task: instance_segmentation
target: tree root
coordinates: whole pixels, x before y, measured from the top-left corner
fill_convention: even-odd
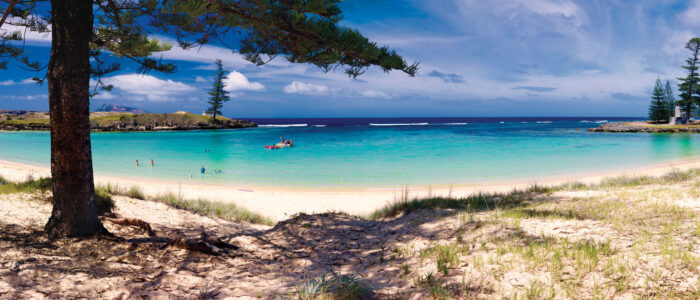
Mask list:
[[[122,225],[139,227],[143,230],[147,231],[149,236],[152,237],[156,236],[149,223],[139,219],[122,217],[121,215],[114,213],[109,213],[99,218],[103,221],[108,221],[115,224]]]
[[[172,247],[190,251],[198,252],[210,255],[219,255],[228,253],[228,249],[239,250],[238,246],[225,242],[218,238],[209,237],[203,230],[199,239],[186,239],[181,237],[177,238],[161,237],[157,237],[150,224],[142,220],[133,218],[127,218],[115,213],[111,213],[100,217],[101,221],[108,221],[117,225],[134,226],[139,228],[148,232],[149,237],[153,238],[152,242],[162,243],[164,242],[163,248]]]

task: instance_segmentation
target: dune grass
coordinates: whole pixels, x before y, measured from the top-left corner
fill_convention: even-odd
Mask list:
[[[525,189],[515,189],[508,193],[491,193],[481,192],[465,197],[458,198],[443,196],[436,196],[421,198],[409,198],[409,194],[406,188],[398,200],[390,204],[377,210],[367,217],[370,219],[377,219],[396,216],[402,213],[406,213],[422,209],[448,209],[472,211],[477,211],[490,210],[498,208],[507,208],[516,206],[526,201],[531,200],[533,195],[537,194],[550,193],[557,189],[535,184]]]
[[[0,194],[21,193],[33,193],[39,191],[47,191],[51,189],[51,178],[43,178],[35,179],[31,177],[27,178],[25,181],[17,183],[15,182],[11,182],[1,177],[0,178]]]
[[[115,195],[124,196],[136,199],[159,202],[174,208],[187,211],[204,216],[217,218],[230,221],[244,221],[257,224],[274,225],[272,220],[259,214],[247,210],[233,203],[227,203],[203,199],[193,200],[184,199],[183,197],[171,193],[165,194],[152,198],[147,198],[139,188],[134,186],[126,187],[115,184],[107,184],[96,187],[96,191],[99,190],[111,195]]]
[[[578,182],[570,182],[559,185],[550,186],[534,184],[524,189],[515,189],[506,193],[497,193],[479,192],[466,197],[433,196],[421,198],[410,198],[408,189],[404,189],[397,200],[365,217],[373,220],[396,216],[400,214],[422,209],[449,209],[472,212],[497,209],[502,209],[518,207],[536,196],[562,191],[591,190],[607,190],[626,187],[636,187],[646,185],[667,185],[679,183],[691,180],[700,176],[700,169],[690,169],[688,170],[674,170],[661,176],[622,176],[606,178],[597,183],[589,184]],[[566,217],[566,213],[558,212],[562,217]],[[570,218],[578,217],[571,214]]]
[[[105,185],[96,185],[96,189],[102,190],[111,195],[115,195],[124,196],[136,199],[145,200],[146,198],[142,191],[138,188],[134,186],[129,187],[129,188],[114,184],[109,183]]]
[[[232,221],[243,221],[257,224],[274,225],[274,223],[271,219],[243,208],[233,203],[227,203],[203,199],[193,200],[188,200],[176,195],[169,193],[148,200],[150,200],[162,203],[177,209],[185,210],[190,212],[209,217],[214,217],[225,220]]]
[[[52,184],[51,178],[41,178],[35,179],[29,176],[24,182],[11,182],[1,177],[0,178],[0,194],[23,193],[28,193],[45,192],[51,190]],[[99,188],[95,188],[95,201],[97,212],[101,215],[112,211],[114,207],[114,203],[108,190]],[[39,199],[52,202],[52,197],[42,197]]]
[[[184,210],[205,216],[214,217],[230,221],[244,221],[258,224],[275,225],[272,220],[259,214],[251,212],[232,203],[226,203],[202,199],[196,200],[187,200],[172,194],[167,194],[156,197],[152,199],[147,199],[141,190],[133,186],[128,188],[114,184],[107,184],[95,186],[95,199],[97,211],[101,215],[112,211],[115,205],[112,196],[117,195],[143,200],[149,200],[159,202],[178,209]],[[37,179],[29,178],[26,181],[18,183],[12,182],[0,177],[0,194],[45,192],[51,190],[51,178],[41,178]],[[44,200],[52,201],[51,196]]]
[[[369,299],[372,295],[372,289],[356,275],[344,275],[332,273],[328,273],[317,277],[302,283],[295,288],[296,298],[300,300],[329,299],[345,299],[349,300],[362,299]]]

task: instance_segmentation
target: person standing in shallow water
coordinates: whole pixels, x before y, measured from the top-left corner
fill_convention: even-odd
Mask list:
[[[139,162],[137,159],[136,161],[136,165],[138,168],[139,164]]]
[[[154,162],[152,158],[150,161],[151,166],[154,167]]]
[[[204,174],[206,173],[206,170],[204,166],[202,166],[201,169],[201,173]]]

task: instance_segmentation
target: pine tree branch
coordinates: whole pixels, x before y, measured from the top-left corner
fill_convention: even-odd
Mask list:
[[[2,27],[10,13],[14,7],[17,1],[18,0],[11,0],[2,18],[1,20],[0,18],[0,28]]]

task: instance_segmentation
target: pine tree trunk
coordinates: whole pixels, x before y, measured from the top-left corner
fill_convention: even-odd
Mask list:
[[[81,237],[107,233],[97,216],[95,203],[89,123],[89,44],[92,34],[93,23],[92,0],[51,0],[52,22],[52,46],[48,74],[49,99],[51,130],[51,170],[53,182],[53,211],[45,229],[50,237]]]

